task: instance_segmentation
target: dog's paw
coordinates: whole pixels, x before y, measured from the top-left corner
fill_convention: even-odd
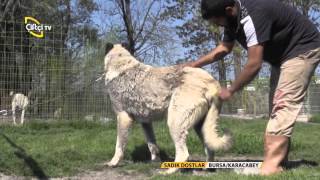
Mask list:
[[[240,169],[234,169],[234,171],[236,174],[243,175],[259,175],[261,172],[260,168],[244,168]]]
[[[151,162],[161,162],[161,160],[159,156],[154,156],[156,157],[152,157]]]
[[[110,167],[116,167],[118,164],[118,162],[110,161],[104,164],[107,166]]]
[[[169,175],[174,173],[178,171],[178,168],[170,168],[166,170],[161,170],[159,173],[159,174],[164,175]]]

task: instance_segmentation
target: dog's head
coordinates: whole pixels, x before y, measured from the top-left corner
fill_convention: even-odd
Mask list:
[[[129,53],[129,45],[127,43],[115,44],[116,45],[113,44],[108,42],[105,47],[105,55],[107,55],[114,47],[118,47],[119,48],[120,47],[126,49]]]
[[[106,80],[110,80],[116,77],[121,73],[139,63],[130,53],[126,48],[127,46],[124,44],[116,44],[114,45],[110,43],[107,43],[105,48],[105,52],[106,54],[104,60],[104,67],[106,74]]]

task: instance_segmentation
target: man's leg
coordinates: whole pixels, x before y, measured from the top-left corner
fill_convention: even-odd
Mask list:
[[[268,175],[283,171],[281,164],[286,158],[289,150],[289,144],[295,122],[302,107],[303,101],[312,75],[320,60],[320,48],[309,52],[287,61],[281,65],[279,80],[274,94],[272,108],[269,121],[266,130],[264,148],[265,152],[264,159],[261,170],[261,174]]]
[[[279,80],[280,72],[280,67],[272,66],[271,68],[270,85],[269,100],[268,98],[269,102],[269,117],[270,117],[273,106],[273,100],[274,96],[277,86]]]

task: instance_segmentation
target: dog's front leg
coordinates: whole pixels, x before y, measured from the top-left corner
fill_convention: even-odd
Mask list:
[[[16,124],[16,119],[15,106],[12,106],[12,112],[13,122],[15,126]]]
[[[21,115],[21,124],[25,123],[24,122],[25,108],[23,108]]]
[[[156,141],[152,125],[152,123],[142,123],[143,130],[145,135],[148,147],[151,154],[151,160],[154,161],[160,160],[159,155],[159,149],[156,143]]]
[[[124,156],[124,152],[127,142],[129,130],[133,120],[126,112],[121,112],[117,113],[117,140],[115,149],[115,153],[113,157],[110,162],[107,163],[107,165],[113,167],[113,166],[117,166],[120,161],[123,157]]]

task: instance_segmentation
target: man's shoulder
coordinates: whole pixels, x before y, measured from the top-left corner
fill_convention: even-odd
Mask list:
[[[240,2],[241,6],[246,9],[248,14],[257,13],[261,13],[270,11],[279,10],[281,11],[284,6],[285,8],[285,5],[278,0],[238,0],[236,1]]]
[[[278,0],[235,0],[241,3],[242,5],[247,6],[253,5],[258,6],[265,6],[263,5],[268,6],[270,5],[273,6],[271,5],[275,6],[280,3],[283,4]]]
[[[239,19],[243,20],[249,16],[253,19],[252,20],[255,24],[259,24],[263,23],[267,21],[276,21],[283,18],[286,15],[294,17],[298,15],[297,14],[296,10],[291,7],[288,6],[278,0],[238,0],[241,4],[241,18]]]

